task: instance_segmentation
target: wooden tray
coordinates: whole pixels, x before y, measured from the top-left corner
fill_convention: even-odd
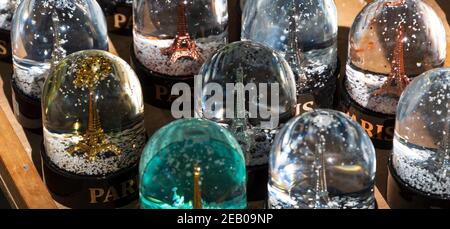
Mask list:
[[[9,80],[12,72],[11,64],[4,63],[0,63],[0,177],[0,186],[13,208],[28,208],[37,209],[41,208],[50,209],[59,207],[52,198],[41,178],[40,173],[40,162],[39,153],[42,137],[25,130],[19,125],[14,116],[11,107],[11,93]],[[339,14],[339,53],[343,71],[345,68],[345,62],[347,54],[348,31],[355,17],[365,4],[365,0],[335,0]],[[116,53],[124,59],[128,61],[131,42],[131,38],[111,35],[113,43],[117,46],[111,45],[111,52]],[[445,23],[447,31],[447,40],[450,41],[450,29],[444,12],[450,12],[450,6],[438,0],[429,0],[430,4],[436,9]],[[387,164],[388,153],[385,153],[381,158],[377,158],[379,165],[377,177],[378,181],[377,184],[385,191],[385,181],[387,176],[383,164]],[[380,209],[390,209],[377,187],[375,191],[377,204]],[[231,37],[239,37],[238,31],[234,31]],[[447,9],[439,8],[446,5]],[[236,21],[236,15],[231,20]],[[230,4],[237,4],[234,0]],[[446,54],[450,56],[450,50]],[[449,66],[448,61],[445,66]],[[450,58],[446,59],[450,62]]]

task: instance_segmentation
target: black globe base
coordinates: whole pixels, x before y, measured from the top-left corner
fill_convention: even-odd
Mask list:
[[[389,162],[389,171],[387,193],[387,199],[388,203],[392,209],[450,209],[450,196],[444,198],[441,196],[433,195],[423,192],[412,187],[407,184],[399,177],[394,168],[391,159]]]
[[[43,145],[41,152],[42,164],[42,172],[44,181],[54,200],[63,206],[68,208],[81,209],[107,209],[128,207],[134,204],[136,209],[138,207],[137,202],[139,190],[138,187],[138,162],[132,166],[111,174],[103,176],[95,176],[79,175],[68,172],[57,167],[49,158]]]

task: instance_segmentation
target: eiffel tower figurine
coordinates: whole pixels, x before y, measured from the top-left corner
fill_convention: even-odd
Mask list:
[[[193,179],[194,185],[193,190],[194,188],[193,208],[196,209],[202,209],[203,207],[201,195],[200,178],[201,174],[201,170],[199,166],[195,166],[194,168],[193,175]]]
[[[235,93],[236,98],[236,102],[231,110],[234,110],[234,115],[235,117],[231,123],[230,128],[236,135],[238,141],[241,145],[244,151],[249,152],[254,144],[254,140],[253,139],[248,132],[249,129],[248,122],[246,115],[245,104],[245,95],[241,93],[240,94],[238,89]],[[244,68],[240,65],[236,70],[236,82],[239,83],[245,84],[244,80],[247,77],[244,72]],[[246,161],[251,161],[251,153],[246,153],[245,156]]]
[[[170,62],[174,63],[182,58],[187,58],[196,61],[201,62],[202,58],[199,52],[198,53],[198,48],[195,42],[191,37],[188,30],[188,25],[186,12],[186,8],[187,0],[179,0],[177,8],[177,34],[173,43],[170,47],[161,49],[161,53],[170,57]]]
[[[316,176],[315,199],[315,208],[321,209],[322,208],[330,208],[330,202],[328,190],[326,170],[326,166],[325,155],[324,155],[326,151],[322,143],[321,145],[317,146],[317,151],[315,156],[316,158],[315,163],[316,161]],[[321,140],[325,141],[325,139]]]
[[[82,140],[75,145],[68,148],[67,151],[70,155],[74,155],[77,153],[83,153],[89,161],[95,161],[98,155],[104,153],[113,153],[118,157],[122,152],[116,145],[109,143],[103,129],[102,129],[100,120],[98,114],[96,103],[96,99],[94,97],[94,90],[100,81],[107,77],[112,72],[110,60],[100,57],[89,57],[84,59],[77,65],[74,83],[75,87],[80,88],[87,88],[89,91],[89,105],[88,126],[86,132],[82,137]]]
[[[397,33],[394,50],[393,56],[393,60],[391,66],[391,72],[388,77],[388,80],[383,84],[381,88],[373,93],[374,96],[388,95],[396,97],[400,97],[404,90],[408,85],[411,82],[405,72],[404,57],[404,37],[405,39],[403,28],[400,23],[396,31]]]
[[[299,31],[297,25],[297,18],[300,14],[296,5],[296,0],[293,1],[293,6],[289,12],[289,31],[287,48],[285,58],[288,62],[292,69],[298,82],[306,82],[306,76],[302,72],[301,67],[301,63],[303,63],[304,59],[301,52],[300,48],[298,47],[299,39]]]
[[[58,14],[55,6],[54,9],[51,15],[52,15],[52,28],[54,35],[54,42],[51,59],[51,68],[52,68],[56,67],[61,60],[66,56],[66,51],[62,48],[61,44],[61,40],[59,28],[59,19]]]

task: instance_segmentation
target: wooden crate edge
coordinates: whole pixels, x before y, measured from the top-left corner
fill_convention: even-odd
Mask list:
[[[34,165],[30,159],[18,137],[6,116],[2,108],[0,111],[0,170],[2,189],[7,190],[8,194],[7,194],[14,207],[18,208],[51,209],[57,208],[52,198]]]

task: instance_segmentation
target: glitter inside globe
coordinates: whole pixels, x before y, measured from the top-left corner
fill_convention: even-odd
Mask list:
[[[247,207],[246,192],[246,177],[245,160],[240,146],[233,136],[225,129],[210,121],[198,119],[183,119],[171,123],[156,133],[146,146],[140,164],[140,193],[141,207],[148,209],[242,209]]]
[[[338,28],[336,7],[332,0],[250,0],[246,2],[243,12],[242,38],[246,40],[254,40],[268,45],[283,54],[296,76],[299,93],[308,92],[314,89],[321,88],[327,83],[334,74],[337,68],[337,34]]]
[[[105,175],[113,173],[136,164],[146,143],[146,135],[144,123],[142,90],[137,77],[129,65],[118,57],[105,51],[91,50],[77,52],[64,59],[54,68],[45,84],[42,101],[44,133],[44,143],[47,156],[54,165],[63,170],[74,174],[96,176]]]
[[[137,58],[147,69],[155,73],[173,76],[188,76],[197,74],[202,64],[218,49],[226,43],[227,37],[228,15],[226,0],[174,0],[170,1],[164,0],[138,0],[134,2],[134,51]]]
[[[376,161],[375,150],[369,138],[363,129],[344,114],[336,111],[326,110],[317,110],[291,120],[280,132],[276,139],[272,150],[269,164],[270,168],[269,193],[269,207],[274,209],[285,208],[317,209],[330,208],[366,209],[375,207],[374,192]]]
[[[11,26],[11,22],[14,14],[14,12],[20,0],[0,0],[0,29],[6,30],[10,30]]]
[[[380,0],[369,3],[357,17],[350,31],[349,46],[349,54],[346,72],[347,77],[345,86],[352,99],[361,106],[376,112],[387,114],[395,114],[399,98],[411,79],[426,71],[443,65],[446,55],[446,39],[445,30],[442,22],[434,10],[428,4],[421,0]]]
[[[296,99],[295,83],[292,71],[283,57],[271,49],[259,43],[248,41],[231,43],[217,52],[202,68],[201,73],[203,81],[203,87],[200,105],[196,111],[197,115],[221,124],[233,133],[241,144],[246,154],[247,165],[251,166],[258,165],[266,165],[271,145],[280,125],[292,118],[295,113]],[[217,98],[217,94],[210,93],[216,89],[222,89],[224,97]],[[246,88],[239,91],[230,90],[229,86],[241,86]]]
[[[90,49],[108,50],[108,41],[106,23],[104,16],[101,9],[95,0],[22,0],[17,9],[13,19],[11,40],[14,65],[14,73],[13,80],[16,87],[25,95],[36,100],[40,99],[44,83],[49,73],[52,64],[55,64],[65,56],[78,51]]]
[[[397,115],[393,155],[392,161],[395,171],[401,180],[413,188],[429,195],[433,195],[450,199],[450,109],[450,69],[435,69],[427,72],[418,77],[405,91],[400,100]]]

